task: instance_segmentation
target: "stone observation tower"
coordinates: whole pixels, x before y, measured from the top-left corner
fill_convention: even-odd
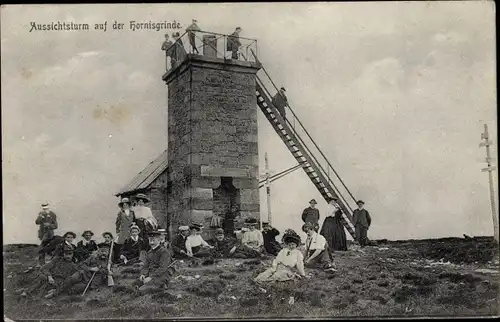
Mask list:
[[[202,48],[197,55],[183,52],[182,59],[162,76],[168,87],[168,167],[167,218],[170,236],[174,235],[179,225],[185,225],[195,222],[204,224],[204,234],[213,235],[210,226],[213,215],[223,215],[230,206],[237,206],[240,214],[236,219],[236,228],[248,217],[260,219],[259,190],[258,186],[259,178],[258,136],[256,90],[256,75],[261,63],[231,58],[231,52],[227,57],[225,49],[227,37],[218,37],[207,35],[197,35],[197,41]]]

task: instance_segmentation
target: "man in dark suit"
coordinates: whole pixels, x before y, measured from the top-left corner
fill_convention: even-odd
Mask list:
[[[320,217],[319,210],[315,208],[315,207],[317,203],[315,199],[313,199],[309,202],[310,206],[304,209],[302,215],[302,219],[304,223],[310,222],[313,226],[314,231],[318,232],[319,226],[319,221]]]
[[[47,203],[42,204],[42,210],[39,214],[35,222],[38,226],[39,224],[38,237],[41,242],[39,256],[39,262],[37,266],[40,267],[45,264],[45,255],[46,253],[42,251],[54,238],[54,230],[58,228],[57,216],[54,212],[50,210],[48,202]]]
[[[358,209],[354,210],[353,215],[353,223],[355,227],[356,238],[362,248],[368,244],[367,232],[371,224],[371,218],[369,212],[363,208],[365,203],[361,200],[357,201]]]

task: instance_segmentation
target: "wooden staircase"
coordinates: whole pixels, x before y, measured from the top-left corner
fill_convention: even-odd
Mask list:
[[[289,122],[285,121],[271,102],[272,98],[267,90],[261,80],[257,76],[256,87],[257,104],[276,132],[285,144],[290,152],[301,166],[311,181],[321,194],[327,201],[332,197],[338,199],[338,203],[343,212],[342,219],[342,223],[351,236],[355,239],[355,234],[352,216],[352,210],[346,200],[341,194],[339,190],[329,176],[327,171],[320,164],[317,158],[308,147],[294,127]],[[329,163],[325,157],[325,161]]]

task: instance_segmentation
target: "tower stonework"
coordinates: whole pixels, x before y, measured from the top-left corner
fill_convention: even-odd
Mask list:
[[[225,59],[198,55],[188,55],[187,59],[179,66],[167,72],[163,77],[168,86],[168,147],[169,179],[167,221],[170,236],[177,231],[178,226],[195,222],[203,224],[205,237],[211,237],[213,231],[209,228],[213,215],[224,215],[230,206],[236,206],[240,213],[236,220],[236,227],[240,226],[246,218],[260,219],[259,191],[258,186],[259,179],[258,136],[255,75],[260,68],[259,63]]]

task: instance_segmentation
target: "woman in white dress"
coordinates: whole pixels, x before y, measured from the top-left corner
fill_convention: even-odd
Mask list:
[[[285,281],[306,277],[304,266],[304,261],[303,254],[296,248],[301,242],[300,236],[294,230],[288,229],[283,236],[283,242],[285,243],[285,247],[278,253],[277,257],[273,260],[272,267],[258,275],[255,279],[256,282]]]

